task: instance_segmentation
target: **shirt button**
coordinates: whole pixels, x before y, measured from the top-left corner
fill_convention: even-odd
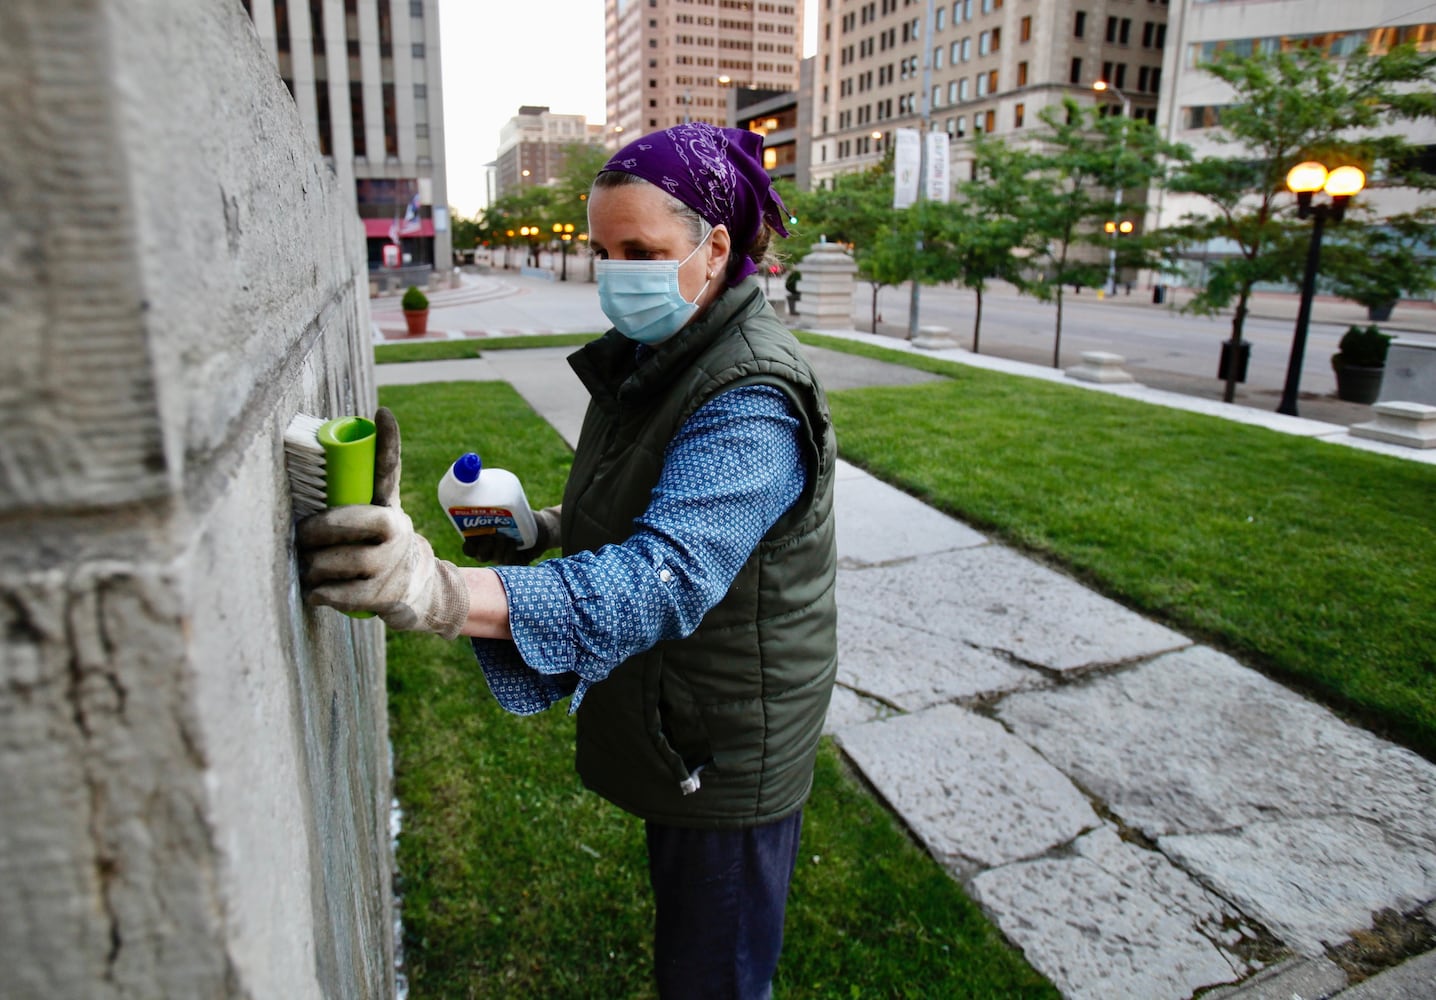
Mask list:
[[[661,582],[668,583],[672,580],[672,575],[671,571],[665,568],[666,569],[661,570],[658,575]]]

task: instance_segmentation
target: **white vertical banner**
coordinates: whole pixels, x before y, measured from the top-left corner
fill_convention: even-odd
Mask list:
[[[917,129],[899,128],[894,131],[894,193],[893,208],[898,209],[909,207],[917,200],[921,158],[920,134]]]
[[[949,136],[943,131],[932,131],[927,134],[927,163],[925,196],[928,200],[945,203],[950,200],[950,153]]]

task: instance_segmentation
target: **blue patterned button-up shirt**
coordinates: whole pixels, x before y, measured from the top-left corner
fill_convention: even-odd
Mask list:
[[[571,693],[570,712],[576,711],[588,686],[601,681],[624,660],[665,640],[688,636],[724,595],[760,540],[801,494],[807,479],[799,438],[800,424],[787,397],[774,387],[743,386],[720,393],[692,414],[669,444],[660,478],[632,535],[621,543],[525,567],[496,567],[507,594],[512,641],[472,639],[474,650],[493,694],[502,707],[516,714],[534,714]]]

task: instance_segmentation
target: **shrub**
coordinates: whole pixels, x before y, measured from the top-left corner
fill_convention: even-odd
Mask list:
[[[410,285],[403,296],[401,306],[404,311],[422,311],[429,308],[429,301],[424,293],[418,287]]]
[[[1375,325],[1369,325],[1364,328],[1352,325],[1340,341],[1338,353],[1333,357],[1333,365],[1339,368],[1344,365],[1375,368],[1384,367],[1388,349],[1392,336],[1381,333]]]

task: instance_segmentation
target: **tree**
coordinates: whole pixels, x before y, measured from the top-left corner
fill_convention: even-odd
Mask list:
[[[1103,114],[1100,107],[1083,108],[1069,98],[1061,104],[1044,108],[1039,115],[1044,127],[1036,136],[1037,146],[1031,150],[1010,150],[1001,157],[990,157],[989,173],[1009,193],[1027,244],[1033,249],[1027,264],[1038,271],[1024,275],[1017,287],[1044,300],[1055,299],[1056,309],[1053,367],[1059,367],[1064,287],[1098,287],[1109,269],[1105,257],[1111,243],[1102,226],[1121,217],[1115,191],[1131,194],[1150,187],[1162,176],[1166,160],[1185,155],[1182,148],[1162,141],[1145,120]]]
[[[1426,210],[1392,216],[1371,225],[1342,227],[1323,252],[1331,288],[1334,293],[1368,307],[1374,319],[1385,319],[1399,298],[1423,295],[1436,288],[1436,210]]]
[[[789,227],[791,235],[783,249],[798,265],[818,239],[852,245],[859,276],[873,283],[872,314],[873,331],[877,328],[879,292],[881,288],[907,280],[917,265],[914,230],[903,216],[891,207],[893,186],[891,154],[880,163],[866,169],[836,176],[829,188],[805,192],[779,190],[785,204],[801,222]]]
[[[1231,154],[1190,161],[1169,180],[1169,190],[1199,195],[1209,201],[1213,214],[1186,217],[1182,235],[1189,243],[1227,242],[1236,252],[1209,265],[1207,282],[1186,308],[1209,315],[1236,302],[1231,329],[1231,357],[1236,358],[1253,286],[1260,282],[1293,281],[1300,268],[1299,239],[1290,230],[1291,199],[1284,190],[1285,173],[1298,162],[1315,158],[1330,166],[1353,163],[1369,169],[1375,162],[1400,163],[1408,147],[1400,136],[1380,132],[1399,120],[1430,117],[1436,109],[1436,95],[1431,87],[1436,55],[1425,55],[1406,44],[1375,57],[1364,49],[1343,60],[1315,47],[1243,57],[1227,52],[1202,68],[1232,88],[1234,100],[1221,108],[1214,138],[1231,146]],[[1223,399],[1234,399],[1236,365],[1230,367]]]
[[[930,280],[950,280],[975,291],[972,352],[979,353],[983,295],[989,280],[1020,280],[1021,261],[1027,249],[1025,228],[1015,207],[1028,193],[1025,176],[1006,162],[1015,153],[1001,141],[979,136],[973,145],[976,161],[976,177],[959,185],[955,202],[932,206],[937,220],[930,244],[932,258],[946,265],[929,272]]]

